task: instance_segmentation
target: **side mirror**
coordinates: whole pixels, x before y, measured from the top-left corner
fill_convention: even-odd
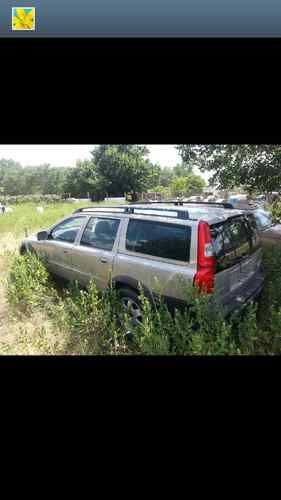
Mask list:
[[[37,233],[37,237],[38,241],[44,240],[48,239],[49,233],[50,232],[43,230],[45,231],[41,231]]]

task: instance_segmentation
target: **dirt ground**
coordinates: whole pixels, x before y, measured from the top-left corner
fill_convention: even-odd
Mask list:
[[[44,311],[34,311],[29,317],[24,316],[20,319],[10,312],[6,294],[6,282],[9,272],[9,265],[12,255],[17,254],[22,237],[16,238],[11,234],[5,234],[0,240],[0,354],[26,354],[30,355],[37,354],[58,354],[62,349],[64,354],[64,349],[65,339],[52,324],[48,317],[44,313]]]
[[[16,324],[9,314],[9,307],[6,295],[6,286],[5,282],[8,276],[9,270],[9,254],[16,253],[18,250],[21,238],[15,238],[12,233],[6,233],[0,240],[0,344],[13,344],[20,326],[19,322]]]

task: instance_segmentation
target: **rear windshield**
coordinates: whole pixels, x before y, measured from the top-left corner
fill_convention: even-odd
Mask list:
[[[252,215],[232,219],[222,223],[212,226],[211,230],[213,241],[214,250],[216,258],[216,272],[221,271],[233,266],[257,250],[260,245],[255,219]]]

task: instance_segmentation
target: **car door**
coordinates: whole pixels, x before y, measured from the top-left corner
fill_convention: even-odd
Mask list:
[[[120,219],[113,217],[104,217],[100,216],[90,218],[79,240],[73,247],[72,252],[72,269],[76,279],[83,285],[87,285],[92,278],[94,280],[98,289],[103,289],[107,287],[115,256],[119,237]]]
[[[184,285],[192,285],[197,266],[194,257],[194,249],[192,245],[192,231],[196,231],[196,223],[192,221],[175,223],[156,220],[130,219],[124,225],[114,267],[114,279],[122,277],[136,284],[140,282],[142,286],[153,292],[160,293],[168,299],[185,299],[186,295]]]
[[[40,242],[40,246],[39,253],[45,257],[47,266],[50,271],[57,275],[70,280],[74,279],[72,268],[72,253],[75,241],[87,219],[85,216],[72,216],[55,226],[51,231],[48,239]]]

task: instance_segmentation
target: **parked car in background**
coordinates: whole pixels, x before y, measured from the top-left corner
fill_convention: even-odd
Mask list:
[[[265,205],[267,200],[266,201],[266,196],[264,195],[258,195],[254,198],[254,202],[258,205],[261,206]]]
[[[211,294],[215,291],[213,305],[227,314],[239,309],[251,299],[259,294],[263,286],[264,279],[261,269],[261,260],[262,254],[259,237],[255,226],[248,215],[240,211],[204,203],[185,203],[177,201],[173,203],[150,203],[139,205],[130,205],[111,208],[84,208],[76,210],[73,214],[48,229],[27,238],[22,242],[20,249],[21,254],[31,251],[46,258],[46,265],[51,272],[69,280],[77,280],[83,285],[87,285],[92,278],[100,290],[107,287],[110,274],[119,292],[123,305],[134,322],[139,323],[142,317],[139,289],[139,283],[148,297],[153,303],[155,294],[159,289],[170,309],[179,308],[186,304],[183,283],[195,286]]]
[[[252,210],[253,215],[254,215],[258,230],[263,246],[276,245],[281,246],[281,224],[278,223],[276,224],[273,222],[270,213],[261,208]]]
[[[238,206],[240,210],[253,216],[255,221],[262,245],[265,246],[276,245],[281,246],[281,224],[273,222],[271,214],[262,207],[258,206],[253,206],[242,203],[233,205],[233,209],[237,209]]]
[[[249,202],[249,198],[247,194],[242,194],[240,195],[232,195],[228,197],[227,202],[228,203],[230,203],[233,207],[234,208],[240,209],[244,209],[248,207],[250,203]]]

